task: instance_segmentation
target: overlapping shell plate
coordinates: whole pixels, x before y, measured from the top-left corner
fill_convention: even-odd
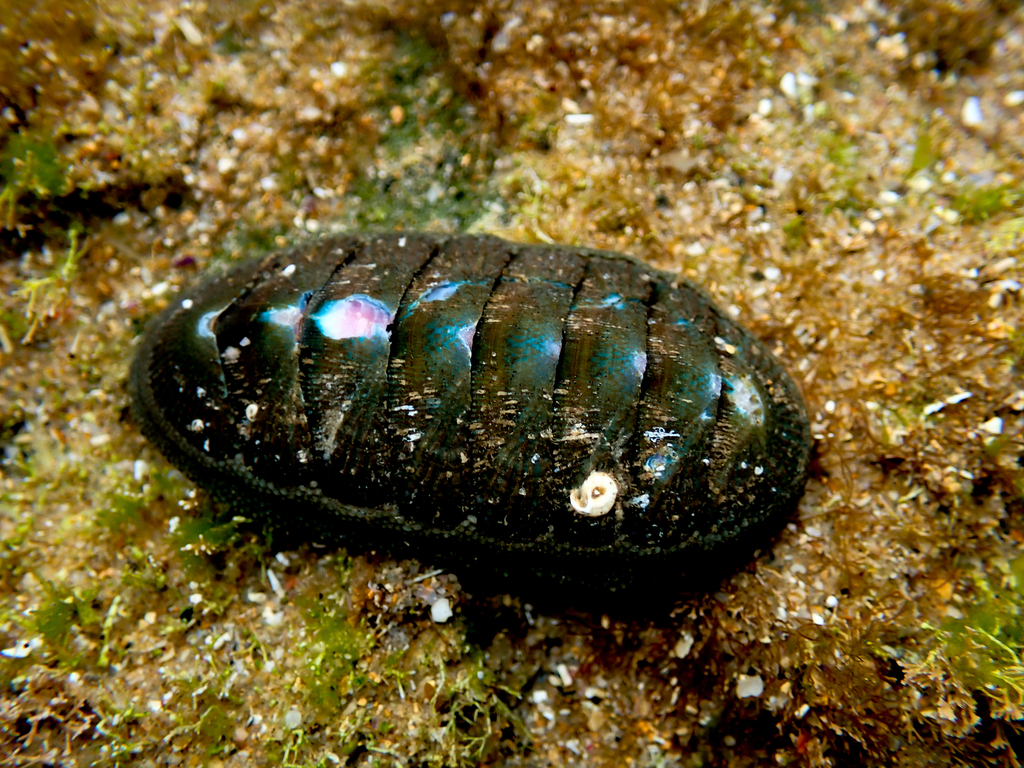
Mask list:
[[[718,562],[743,558],[802,493],[809,448],[807,417],[797,388],[765,347],[684,281],[624,255],[577,248],[517,245],[492,237],[397,233],[327,238],[250,262],[210,278],[182,296],[150,326],[139,348],[130,377],[134,411],[146,434],[196,482],[277,524],[316,540],[408,552],[450,567],[467,566],[516,579],[539,578],[597,590],[615,590],[657,579],[685,579]]]

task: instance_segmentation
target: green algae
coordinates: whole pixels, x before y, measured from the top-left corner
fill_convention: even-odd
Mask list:
[[[476,765],[483,761],[494,757],[505,729],[522,727],[511,707],[519,695],[518,691],[498,683],[493,674],[485,665],[482,652],[466,657],[449,679],[446,668],[439,668],[439,684],[431,703],[441,715],[440,744],[450,765]],[[446,764],[443,759],[435,761],[439,765]]]
[[[63,651],[65,639],[73,626],[96,627],[100,625],[100,618],[94,606],[97,590],[74,591],[62,586],[58,586],[48,580],[40,580],[48,600],[38,608],[33,617],[33,626],[54,651]]]
[[[14,229],[18,220],[18,211],[21,206],[32,208],[38,205],[39,201],[64,195],[70,186],[66,165],[52,142],[44,142],[22,134],[15,134],[9,138],[0,155],[0,214],[7,229]],[[26,202],[22,199],[31,196]]]
[[[833,131],[822,131],[815,136],[819,145],[823,150],[827,159],[835,165],[845,169],[853,168],[857,162],[859,154],[859,150],[855,142],[849,137]]]
[[[1024,557],[1018,557],[1006,564],[1006,571],[1001,579],[993,580],[979,576],[974,582],[975,594],[961,618],[950,618],[936,631],[937,647],[966,688],[981,690],[1004,705],[1011,704],[1019,706],[1024,704]]]
[[[310,703],[328,718],[339,711],[352,692],[365,685],[365,678],[356,674],[357,663],[376,647],[372,636],[358,619],[351,619],[340,606],[327,604],[322,598],[298,597],[295,602],[303,611],[305,621],[312,631],[312,641],[302,676]]]
[[[931,125],[923,122],[919,127],[909,168],[907,174],[908,179],[918,173],[932,168],[943,157],[939,148],[941,142],[940,138]]]
[[[42,277],[28,279],[13,290],[14,295],[25,300],[25,306],[23,312],[27,328],[21,340],[22,344],[30,343],[43,322],[56,316],[68,303],[73,282],[78,271],[78,265],[88,245],[81,239],[82,231],[76,226],[68,232],[68,246],[63,261]]]
[[[957,192],[952,202],[952,208],[961,214],[964,224],[978,224],[1006,211],[1012,211],[1018,208],[1024,200],[1024,187],[1005,184],[981,185],[973,185],[967,184]]]
[[[480,138],[482,128],[468,102],[456,91],[440,52],[422,38],[399,34],[393,56],[373,78],[367,112],[375,115],[381,128],[377,153],[385,165],[376,175],[359,172],[346,195],[358,203],[350,217],[355,226],[375,228],[420,228],[439,225],[448,229],[463,229],[479,216],[494,195],[486,183],[494,158]],[[423,138],[430,136],[432,150],[425,157],[421,152]]]
[[[783,226],[782,230],[785,236],[785,244],[787,249],[792,252],[800,250],[805,247],[807,238],[807,222],[805,216],[799,214],[790,218]]]

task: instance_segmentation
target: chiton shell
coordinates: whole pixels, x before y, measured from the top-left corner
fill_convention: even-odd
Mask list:
[[[684,280],[624,255],[573,247],[521,245],[486,236],[397,233],[335,236],[266,256],[212,276],[180,296],[151,324],[138,347],[129,380],[135,416],[147,436],[195,482],[283,530],[319,541],[420,556],[451,568],[605,592],[685,580],[749,554],[792,508],[803,490],[810,443],[807,417],[798,389],[767,348]]]

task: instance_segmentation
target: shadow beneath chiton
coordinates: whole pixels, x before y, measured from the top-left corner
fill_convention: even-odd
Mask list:
[[[683,557],[654,566],[622,565],[613,579],[583,570],[575,574],[552,574],[536,563],[511,563],[490,556],[473,557],[464,552],[448,552],[447,556],[433,554],[397,540],[386,541],[377,536],[360,539],[349,537],[345,543],[317,541],[317,537],[301,527],[267,519],[251,521],[251,528],[260,532],[272,550],[310,549],[319,555],[343,552],[365,561],[368,571],[363,571],[349,587],[356,590],[358,581],[373,582],[390,566],[400,566],[411,584],[430,574],[442,574],[457,586],[460,611],[472,626],[481,626],[485,636],[501,630],[514,633],[530,624],[530,616],[544,615],[570,618],[583,627],[598,627],[610,621],[674,626],[673,613],[703,601],[737,573],[756,570],[759,560],[771,552],[791,516],[772,525],[755,526],[733,540],[725,557],[719,549],[711,553],[688,553]]]

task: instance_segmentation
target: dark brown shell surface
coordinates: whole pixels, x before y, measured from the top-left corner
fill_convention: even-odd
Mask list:
[[[806,413],[797,387],[766,348],[684,280],[624,255],[573,247],[521,245],[486,236],[391,233],[327,237],[213,274],[180,297],[148,327],[135,355],[129,382],[134,414],[146,435],[194,481],[294,538],[417,556],[449,568],[495,577],[512,590],[528,582],[600,592],[677,588],[728,563],[741,562],[778,527],[803,492],[810,442]]]

